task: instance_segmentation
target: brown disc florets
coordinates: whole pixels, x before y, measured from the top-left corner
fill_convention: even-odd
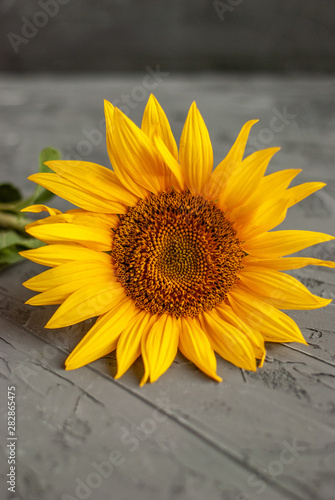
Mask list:
[[[126,214],[120,216],[120,223],[115,233],[112,254],[114,258],[118,277],[128,296],[132,298],[137,306],[152,313],[166,313],[177,316],[189,316],[194,317],[205,311],[210,310],[225,299],[228,292],[237,282],[237,273],[242,267],[242,259],[245,254],[231,224],[214,202],[209,202],[201,196],[194,196],[188,190],[181,193],[171,189],[141,201]]]

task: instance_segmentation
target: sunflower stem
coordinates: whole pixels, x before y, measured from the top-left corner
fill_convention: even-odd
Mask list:
[[[31,220],[21,215],[17,216],[18,215],[9,214],[11,213],[0,212],[0,228],[3,229],[12,229],[20,232],[25,233],[25,226],[31,222]]]

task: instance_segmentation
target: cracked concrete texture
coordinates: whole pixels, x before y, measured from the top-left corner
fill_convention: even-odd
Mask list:
[[[43,269],[40,265],[25,262],[4,271],[0,276],[0,380],[3,403],[0,417],[1,433],[0,454],[3,474],[7,474],[6,441],[6,397],[8,384],[17,387],[17,465],[18,469],[17,494],[8,498],[20,500],[112,499],[248,500],[264,499],[333,500],[335,487],[333,471],[335,462],[334,414],[335,366],[334,305],[316,311],[290,311],[310,345],[269,345],[265,366],[256,373],[245,372],[218,358],[218,372],[224,379],[221,385],[211,381],[180,355],[166,374],[154,384],[139,388],[138,384],[143,368],[139,359],[121,380],[115,381],[116,362],[113,354],[79,370],[64,372],[64,360],[90,326],[90,322],[59,330],[45,330],[43,326],[52,314],[53,307],[34,308],[23,304],[32,294],[20,284]],[[206,75],[195,78],[170,76],[155,92],[171,120],[172,128],[178,138],[190,103],[195,99],[208,125],[217,161],[225,155],[245,120],[256,117],[261,119],[250,139],[261,147],[282,146],[282,151],[275,158],[269,172],[282,168],[303,168],[298,182],[318,180],[329,183],[326,188],[290,210],[282,227],[334,232],[335,184],[334,174],[335,82],[332,78],[289,78],[224,75]],[[95,129],[102,118],[102,98],[116,99],[142,83],[143,75],[129,77],[73,78],[23,78],[4,77],[0,89],[1,123],[1,181],[16,181],[27,193],[31,188],[25,178],[36,169],[36,159],[40,149],[51,144],[67,152],[75,150],[85,137],[81,131]],[[325,297],[335,297],[335,273],[325,268],[308,268],[293,272],[313,292]],[[275,110],[293,116],[280,132],[273,132],[271,142],[264,143]],[[334,261],[335,244],[331,242],[306,250],[303,254]],[[103,140],[84,160],[109,165]],[[131,111],[131,116],[139,124],[145,103],[141,101]],[[1,481],[1,499],[7,497],[4,476]],[[66,208],[66,203],[55,198],[51,206]]]

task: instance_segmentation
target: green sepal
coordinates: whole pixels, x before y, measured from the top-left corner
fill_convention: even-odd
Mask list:
[[[8,266],[23,260],[23,257],[19,255],[19,252],[30,249],[37,248],[45,244],[41,242],[32,237],[26,237],[22,236],[15,231],[11,230],[2,230],[0,233],[0,270],[2,270]]]
[[[37,185],[34,192],[32,196],[25,200],[24,201],[24,205],[20,206],[20,210],[25,207],[34,204],[43,204],[54,196],[55,194],[41,186]],[[59,151],[53,147],[49,147],[41,151],[39,158],[39,173],[50,173],[52,172],[44,163],[48,161],[56,161],[61,159],[61,155]]]

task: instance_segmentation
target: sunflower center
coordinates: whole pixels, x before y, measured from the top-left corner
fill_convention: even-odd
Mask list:
[[[231,224],[214,202],[210,202],[199,196],[194,196],[188,190],[181,193],[171,189],[158,195],[151,195],[147,200],[142,200],[125,215],[120,215],[120,223],[114,235],[113,254],[118,278],[123,285],[128,296],[132,298],[137,306],[152,313],[166,313],[177,316],[189,316],[194,317],[205,311],[209,311],[226,298],[228,291],[236,285],[238,271],[243,267],[242,260],[245,254]]]

